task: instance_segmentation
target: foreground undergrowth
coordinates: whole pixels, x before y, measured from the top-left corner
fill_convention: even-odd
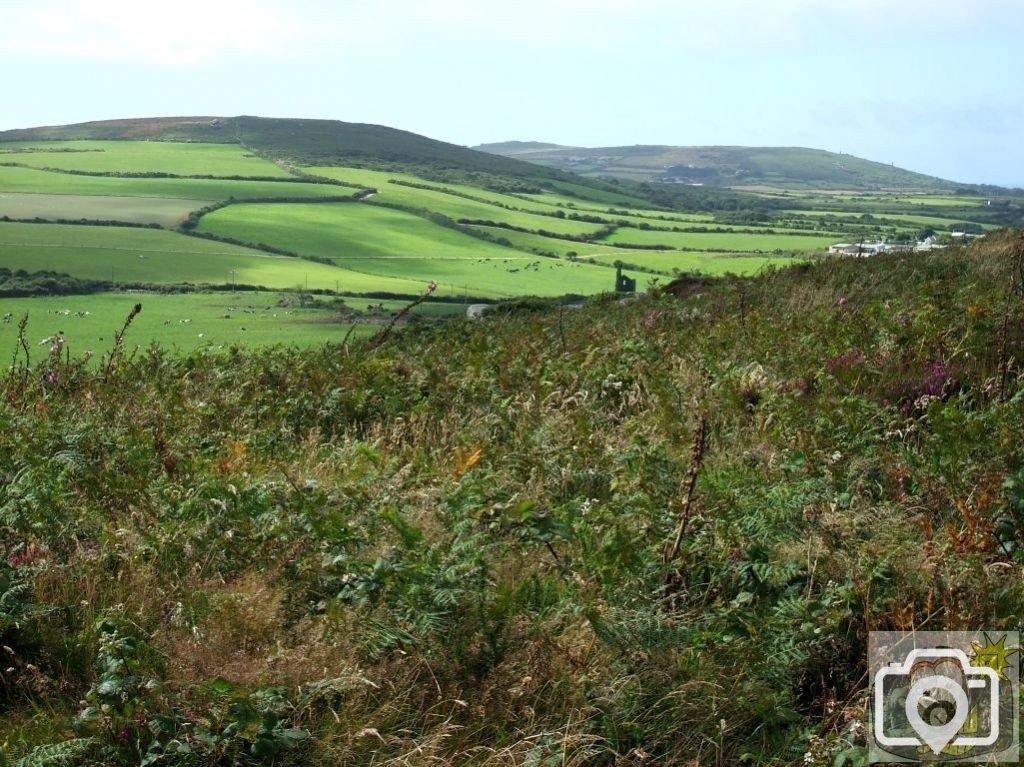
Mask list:
[[[1023,308],[1020,235],[1001,234],[967,251],[829,261],[740,280],[695,281],[624,304],[601,298],[578,310],[519,305],[478,322],[452,321],[317,350],[238,350],[219,356],[111,352],[101,365],[70,359],[57,344],[47,360],[27,369],[23,349],[14,350],[0,392],[0,764],[639,765],[754,763],[856,764],[863,761],[867,631],[886,629],[1018,629],[1024,596],[1024,395],[1020,388]]]

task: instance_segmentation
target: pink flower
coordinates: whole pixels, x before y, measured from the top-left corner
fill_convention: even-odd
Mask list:
[[[48,376],[48,380],[51,385],[54,385],[58,383],[59,377],[56,371],[51,371]]]
[[[838,303],[839,306],[844,306],[847,304],[848,300],[845,296],[839,298]]]

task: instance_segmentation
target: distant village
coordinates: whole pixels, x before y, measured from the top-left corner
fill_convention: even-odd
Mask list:
[[[833,255],[868,256],[890,252],[925,252],[947,248],[950,241],[954,244],[962,243],[985,236],[956,231],[944,237],[944,241],[937,235],[932,235],[913,243],[892,243],[882,240],[870,242],[866,241],[855,243],[837,243],[828,247],[828,253]]]

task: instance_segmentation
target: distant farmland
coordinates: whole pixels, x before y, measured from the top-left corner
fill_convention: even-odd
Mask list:
[[[461,300],[493,300],[518,296],[590,295],[613,290],[616,264],[623,263],[640,286],[684,272],[746,274],[816,256],[833,242],[871,237],[913,237],[923,225],[947,232],[967,221],[978,230],[995,226],[982,198],[952,195],[871,196],[770,191],[745,195],[723,191],[609,185],[376,127],[235,118],[216,122],[131,121],[17,132],[17,140],[0,140],[0,269],[10,270],[18,291],[59,289],[77,279],[107,291],[129,286],[162,290],[226,289],[234,285],[293,293],[419,296],[434,282],[437,296]],[[247,326],[246,342],[280,340],[267,323]],[[9,300],[38,306],[40,298]],[[367,142],[361,155],[351,142]],[[315,337],[317,324],[302,326]],[[140,140],[142,134],[171,140]]]
[[[288,173],[274,164],[253,155],[240,146],[227,144],[178,143],[158,141],[59,141],[55,142],[5,142],[0,145],[0,161],[16,162],[29,167],[88,172],[127,173],[164,173],[185,176],[202,175],[264,177],[289,177]]]
[[[210,200],[269,198],[350,196],[356,189],[332,185],[296,182],[285,179],[274,181],[207,179],[94,176],[55,172],[23,167],[0,166],[0,192],[54,194],[91,195],[103,197],[153,197]]]
[[[7,217],[14,219],[113,220],[131,223],[158,225],[164,227],[174,227],[182,223],[191,211],[213,204],[213,200],[189,200],[155,197],[126,197],[60,194],[28,194],[0,192],[0,218]]]

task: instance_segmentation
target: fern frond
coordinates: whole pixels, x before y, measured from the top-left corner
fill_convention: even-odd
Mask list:
[[[95,741],[91,737],[82,739],[74,739],[36,747],[33,751],[13,763],[12,767],[71,767],[79,762],[92,748]]]

